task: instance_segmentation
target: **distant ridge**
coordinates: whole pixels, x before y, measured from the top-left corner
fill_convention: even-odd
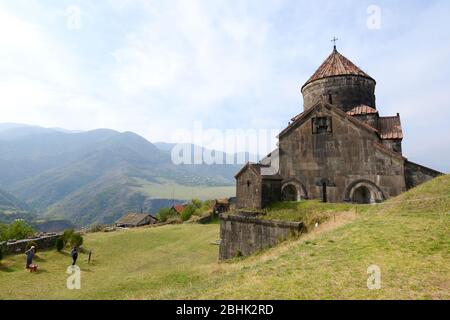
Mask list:
[[[123,133],[108,129],[101,129],[83,132],[64,132],[64,130],[11,124],[0,124],[0,187],[25,200],[40,217],[67,219],[78,226],[88,225],[94,223],[112,223],[126,211],[142,209],[154,213],[162,206],[169,206],[176,200],[186,200],[192,197],[209,197],[212,191],[217,190],[217,197],[226,196],[233,190],[234,174],[237,170],[237,166],[176,166],[171,162],[170,152],[162,150],[142,137],[132,132]]]

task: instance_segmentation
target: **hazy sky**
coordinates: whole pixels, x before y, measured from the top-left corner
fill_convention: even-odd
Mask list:
[[[290,118],[302,111],[301,86],[332,51],[331,37],[338,36],[338,50],[377,80],[377,106],[382,115],[401,114],[405,136],[404,153],[410,160],[450,172],[450,1],[383,1],[215,0],[172,0],[160,1],[106,0],[100,1],[0,0],[0,122],[15,122],[78,130],[108,128],[139,133],[151,141],[172,141],[175,129],[192,129],[194,121],[201,121],[205,128],[225,129],[242,128],[283,129]],[[381,10],[380,21],[372,9],[374,4]]]

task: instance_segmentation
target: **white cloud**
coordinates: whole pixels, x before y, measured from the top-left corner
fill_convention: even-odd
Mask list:
[[[347,1],[340,2],[320,1],[314,3],[290,0],[206,1],[195,0],[149,1],[140,0],[76,1],[82,12],[80,31],[70,32],[66,27],[66,5],[18,0],[14,3],[0,4],[0,116],[2,121],[19,122],[72,129],[91,129],[103,127],[137,132],[152,141],[171,140],[174,128],[192,129],[194,121],[202,120],[204,128],[279,128],[285,126],[291,117],[303,110],[300,87],[331,51],[330,38],[335,35],[341,39],[338,44],[340,51],[377,79],[378,106],[383,114],[401,113],[406,135],[405,150],[412,158],[449,168],[433,158],[450,133],[445,121],[450,115],[450,99],[446,93],[450,80],[449,45],[444,41],[449,35],[449,29],[445,28],[449,4],[443,0],[427,4],[412,2],[404,5],[381,2],[382,20],[381,29],[375,32],[366,28],[367,3]],[[450,153],[440,158],[449,159]]]

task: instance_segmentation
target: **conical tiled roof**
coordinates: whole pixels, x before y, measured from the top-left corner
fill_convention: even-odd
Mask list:
[[[374,80],[371,77],[359,68],[349,60],[337,51],[335,47],[332,53],[323,63],[313,75],[305,84],[303,88],[307,85],[314,81],[325,78],[329,77],[345,75],[355,75],[364,77]]]
[[[347,112],[347,114],[353,116],[358,115],[375,114],[379,112],[375,109],[371,107],[364,105],[360,105]]]

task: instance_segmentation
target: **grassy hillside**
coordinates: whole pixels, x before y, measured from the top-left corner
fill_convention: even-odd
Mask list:
[[[39,253],[42,272],[33,276],[23,270],[24,256],[9,257],[0,265],[0,298],[109,299],[249,299],[450,299],[450,217],[448,209],[450,204],[450,176],[445,176],[428,183],[382,205],[372,206],[357,206],[358,211],[353,210],[342,213],[335,209],[336,221],[332,219],[307,235],[251,257],[223,263],[217,261],[218,247],[210,244],[219,237],[219,225],[186,225],[112,233],[108,234],[101,233],[89,235],[86,240],[86,247],[94,249],[95,263],[89,267],[85,261],[86,257],[82,256],[82,290],[73,292],[65,289],[65,269],[70,260],[67,255],[50,252]],[[366,284],[368,267],[374,263],[381,268],[381,290],[368,290]]]
[[[33,220],[35,217],[33,210],[24,202],[18,199],[14,196],[4,190],[0,190],[0,223],[9,223],[17,219],[23,219],[29,221]]]
[[[187,200],[196,199],[201,199],[205,200],[219,198],[233,197],[236,193],[236,185],[226,186],[207,186],[203,185],[195,186],[187,186],[168,181],[162,184],[145,182],[141,180],[136,186],[135,189],[145,195],[165,199],[170,199],[173,197],[176,199],[183,199]]]
[[[26,200],[40,216],[53,219],[66,219],[80,226],[96,223],[113,223],[128,210],[142,210],[154,213],[164,205],[170,205],[174,195],[177,200],[188,200],[193,197],[208,198],[227,196],[234,182],[233,174],[239,169],[235,166],[177,166],[172,163],[170,152],[160,149],[139,135],[129,132],[122,133],[106,129],[75,133],[67,133],[61,130],[22,126],[10,128],[7,124],[8,129],[0,132],[0,187]]]

